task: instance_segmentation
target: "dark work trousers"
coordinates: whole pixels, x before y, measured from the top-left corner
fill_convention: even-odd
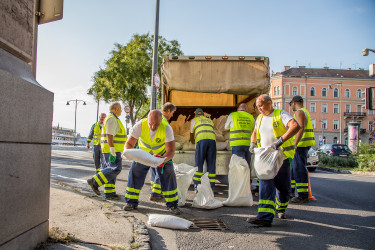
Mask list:
[[[251,154],[249,150],[250,147],[248,146],[233,146],[232,149],[232,154],[234,154],[245,159],[247,162],[250,167],[251,159]]]
[[[103,185],[104,185],[104,189],[105,197],[116,196],[115,185],[117,175],[121,172],[122,168],[122,163],[121,152],[116,152],[116,158],[115,162],[110,162],[109,159],[109,154],[111,153],[104,153],[103,156],[105,160],[104,168],[93,176],[93,183],[95,187],[99,187]]]
[[[93,148],[93,157],[95,165],[96,171],[97,172],[98,172],[102,169],[103,169],[105,164],[104,163],[104,158],[102,154],[101,147],[100,145],[94,145]]]
[[[139,195],[150,167],[139,163],[133,162],[129,171],[128,182],[125,198],[126,203],[129,203],[135,207],[137,207],[139,203]],[[176,177],[174,170],[173,164],[167,162],[162,169],[161,167],[156,168],[156,171],[160,179],[161,187],[161,192],[164,196],[166,203],[167,208],[173,207],[177,207],[178,203],[178,197]]]
[[[203,167],[205,160],[207,164],[207,170],[210,183],[211,187],[215,187],[216,173],[216,141],[214,140],[208,139],[204,139],[199,141],[196,145],[195,159],[196,165],[198,168],[193,178],[195,190],[200,182],[201,184],[201,178],[204,173],[203,172]]]
[[[290,163],[289,159],[285,159],[282,166],[277,174],[274,179],[268,180],[259,180],[259,198],[258,213],[257,218],[268,221],[272,223],[275,213],[275,207],[278,212],[285,212],[287,208],[289,202],[290,186]],[[276,200],[274,199],[276,195]]]
[[[295,186],[297,190],[298,196],[302,198],[308,198],[308,180],[307,159],[307,155],[310,148],[311,147],[297,147],[292,163],[292,181],[294,178],[295,182]]]
[[[150,173],[151,191],[151,195],[153,196],[160,197],[161,195],[161,185],[160,178],[159,176],[156,168],[150,168]]]

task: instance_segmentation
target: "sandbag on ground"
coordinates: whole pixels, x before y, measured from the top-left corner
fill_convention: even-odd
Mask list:
[[[223,206],[222,202],[219,201],[214,198],[214,194],[209,183],[208,172],[206,172],[201,178],[201,183],[197,187],[198,192],[194,198],[192,206],[197,208],[208,209],[213,209],[218,208]]]
[[[194,167],[184,163],[176,164],[174,162],[174,168],[176,176],[177,183],[178,197],[178,206],[184,206],[186,202],[187,194],[190,185],[191,185],[193,177],[198,168],[194,168]]]

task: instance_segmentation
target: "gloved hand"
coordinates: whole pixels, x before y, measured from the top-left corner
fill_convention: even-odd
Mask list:
[[[153,156],[160,158],[166,158],[162,156],[161,156],[157,154],[156,154]],[[164,161],[162,164],[157,167],[163,167],[164,163]]]
[[[283,143],[283,141],[281,137],[270,147],[274,149],[274,150],[278,150],[279,148]]]
[[[110,147],[110,151],[109,160],[111,162],[115,162],[116,160],[116,155],[115,148],[114,147]]]
[[[256,147],[256,143],[255,142],[251,142],[250,147],[249,149],[250,153],[254,153],[254,148]]]

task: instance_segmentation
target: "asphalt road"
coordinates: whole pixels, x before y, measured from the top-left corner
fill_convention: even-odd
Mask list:
[[[310,173],[310,178],[313,194],[317,200],[306,204],[290,204],[287,211],[287,220],[275,219],[272,228],[257,228],[246,222],[246,218],[257,215],[257,198],[254,197],[254,207],[224,207],[213,210],[204,210],[192,208],[191,204],[195,194],[190,188],[188,195],[188,206],[180,209],[184,212],[181,216],[187,219],[200,218],[220,218],[226,225],[229,230],[213,230],[191,229],[184,231],[149,227],[152,249],[159,249],[312,249],[375,249],[375,176],[368,176],[330,173],[317,170],[315,173]],[[81,183],[94,174],[94,167],[91,153],[82,148],[77,151],[66,150],[54,146],[52,152],[51,176],[52,182],[56,180],[69,183]],[[147,179],[140,195],[140,207],[133,215],[147,223],[147,213],[167,213],[162,203],[155,203],[148,200],[150,185]],[[125,194],[128,171],[128,167],[125,166],[117,179],[116,188],[118,194]],[[227,198],[229,186],[218,184],[214,190],[216,199],[223,201]]]

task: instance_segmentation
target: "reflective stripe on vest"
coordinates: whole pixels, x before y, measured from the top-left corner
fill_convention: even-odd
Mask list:
[[[214,131],[214,126],[213,122],[209,118],[202,116],[195,118],[194,133],[195,143],[198,143],[200,140],[207,139],[215,140],[216,142],[216,137]]]
[[[231,113],[233,127],[230,130],[230,139],[229,139],[231,147],[236,146],[250,146],[250,140],[252,132],[254,128],[254,120],[253,116],[245,111],[239,111]]]
[[[147,118],[145,118],[141,120],[142,124],[142,131],[138,141],[139,143],[139,148],[151,154],[155,154],[162,155],[165,153],[165,139],[166,133],[167,123],[166,123],[162,121],[157,130],[154,138],[151,142],[150,129],[148,123]]]
[[[280,115],[282,110],[280,109],[275,109],[273,112],[273,116],[272,120],[273,126],[272,125],[274,134],[277,139],[279,138],[286,133],[287,130],[282,122],[281,117]],[[283,153],[286,158],[293,158],[295,153],[295,146],[292,138],[290,138],[282,144],[280,148],[281,148]],[[257,143],[258,147],[261,147],[260,139],[261,139],[259,131],[260,126],[263,116],[264,115],[260,114],[257,119],[257,130],[256,134],[257,138]]]
[[[116,118],[117,122],[118,122],[120,129],[114,137],[113,135],[113,142],[115,149],[116,152],[123,152],[127,138],[126,131],[122,123],[119,118],[118,118],[112,113],[110,113],[105,120],[103,124],[101,138],[101,144],[102,152],[105,153],[110,153],[110,148],[107,139],[107,133],[106,135],[107,127],[107,120],[113,117]]]
[[[301,108],[301,110],[305,111],[305,113],[307,117],[307,122],[304,129],[304,132],[301,139],[298,143],[297,147],[302,147],[315,146],[315,141],[313,129],[313,126],[309,112],[305,108]],[[296,135],[292,138],[295,139]],[[295,118],[295,113],[293,117]]]
[[[93,145],[100,145],[101,132],[102,128],[99,123],[100,122],[96,122],[94,125],[94,130],[93,141]]]

